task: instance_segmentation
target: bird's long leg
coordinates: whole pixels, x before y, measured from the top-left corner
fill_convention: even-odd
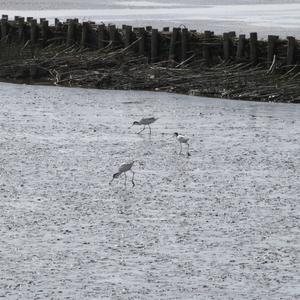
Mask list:
[[[188,148],[187,149],[187,156],[190,156],[189,149],[189,143],[187,143]]]
[[[127,177],[126,173],[124,173],[125,177],[125,186],[126,188]]]
[[[131,170],[132,174],[132,182],[131,180],[133,187],[135,186],[134,179],[135,172]]]
[[[150,125],[148,125],[150,133],[151,136],[151,129]]]
[[[143,128],[143,129],[136,133],[139,134],[143,131],[145,130],[145,124]]]
[[[180,143],[180,150],[179,154],[183,153],[182,152],[182,143]]]
[[[114,178],[112,178],[112,179],[109,183],[110,186],[114,180]]]

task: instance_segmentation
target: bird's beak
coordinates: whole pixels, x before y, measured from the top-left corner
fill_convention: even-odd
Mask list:
[[[128,129],[132,128],[134,124],[133,124],[129,127],[128,128]]]

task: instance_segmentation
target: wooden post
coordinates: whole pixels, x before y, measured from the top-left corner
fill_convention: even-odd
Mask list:
[[[158,61],[158,40],[159,38],[158,33],[158,29],[152,29],[151,34],[151,62],[153,63]]]
[[[267,61],[269,64],[272,63],[274,55],[276,55],[277,45],[278,36],[273,35],[269,35],[268,38],[268,48],[267,57]]]
[[[145,55],[145,43],[146,39],[145,34],[146,36],[145,31],[145,29],[143,27],[138,29],[138,37],[140,40],[138,44],[138,54],[141,55]]]
[[[43,20],[41,23],[41,34],[42,44],[45,45],[46,41],[47,43],[48,38],[49,22],[47,20]]]
[[[75,24],[74,20],[70,20],[68,21],[67,38],[67,46],[72,46],[70,45],[74,44],[75,40],[75,28],[76,24]]]
[[[288,42],[287,55],[287,65],[291,65],[295,64],[295,58],[296,46],[296,42],[295,37],[289,36],[287,38]]]
[[[30,39],[32,44],[35,44],[37,42],[38,36],[38,31],[37,20],[35,19],[33,19],[30,24],[31,25],[30,30]]]
[[[179,32],[180,28],[173,28],[173,31],[171,37],[169,52],[169,60],[175,60],[176,58],[176,46],[179,35]]]
[[[250,60],[254,65],[257,64],[258,60],[258,55],[257,38],[257,34],[256,32],[252,32],[251,34],[250,32],[250,41],[249,39],[250,47]]]
[[[169,32],[169,27],[163,27],[163,31],[165,32]]]
[[[235,38],[236,36],[236,32],[235,31],[232,31],[228,32],[229,37],[231,38]]]
[[[105,47],[106,45],[106,29],[104,24],[100,25],[97,28],[98,45],[98,48],[101,49]]]
[[[152,30],[152,26],[146,26],[146,31],[147,31],[151,32]]]
[[[129,46],[132,42],[132,26],[127,26],[126,24],[124,31],[125,29],[125,39],[124,44],[125,48]]]
[[[58,26],[60,22],[58,18],[55,18],[55,27],[59,27]]]
[[[188,30],[187,28],[183,28],[181,32],[181,61],[185,61],[187,58],[188,42],[188,37],[189,39],[188,33],[189,35]]]
[[[239,37],[237,48],[237,53],[236,55],[237,59],[242,59],[244,57],[245,45],[245,34],[240,34]]]
[[[117,30],[115,25],[109,25],[108,27],[109,35],[109,39],[112,46],[114,46],[116,44],[117,40]]]
[[[25,19],[23,18],[19,18],[17,22],[18,30],[18,42],[20,43],[24,43],[25,41]]]
[[[1,39],[2,39],[7,36],[8,32],[8,15],[2,14],[1,23],[1,28],[0,35]]]
[[[205,45],[203,45],[202,54],[205,61],[208,65],[211,63],[211,56],[209,46]],[[204,31],[204,43],[208,43],[210,39],[212,34],[211,31]]]
[[[86,47],[87,45],[88,39],[89,23],[87,22],[83,22],[82,25],[81,40],[81,45],[82,47]]]
[[[231,42],[229,33],[223,33],[223,56],[225,61],[229,60],[231,56]]]
[[[7,36],[8,34],[8,20],[6,19],[1,19],[1,38],[3,38]]]
[[[27,17],[26,20],[27,23],[29,23],[35,18],[31,17]]]

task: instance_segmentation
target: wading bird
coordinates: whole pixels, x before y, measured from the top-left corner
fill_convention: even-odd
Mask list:
[[[131,170],[134,163],[134,161],[130,161],[132,162],[125,163],[120,166],[117,173],[113,174],[113,178],[112,179],[109,183],[110,186],[111,184],[115,178],[117,178],[122,174],[124,174],[125,178],[125,187],[126,185],[127,177],[126,172],[130,171],[132,174],[132,180],[131,180],[133,188],[135,186],[134,179],[135,172]]]
[[[189,152],[189,142],[188,144],[189,138],[186,137],[177,133],[176,131],[173,135],[174,136],[175,136],[177,140],[180,144],[180,150],[179,154],[183,153],[182,152],[182,144],[186,144],[187,146],[187,156],[188,156],[192,155]]]
[[[145,128],[146,124],[149,128],[150,134],[151,136],[151,129],[150,124],[154,123],[154,122],[159,119],[154,117],[151,117],[147,118],[143,118],[139,121],[134,121],[132,125],[128,128],[130,128],[135,125],[142,125],[144,126],[143,129],[136,133],[139,134],[143,131],[145,130]]]

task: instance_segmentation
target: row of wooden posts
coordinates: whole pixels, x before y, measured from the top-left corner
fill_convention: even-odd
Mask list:
[[[69,19],[65,22],[61,22],[55,18],[55,24],[50,26],[48,20],[42,18],[38,21],[31,17],[24,18],[17,16],[12,20],[9,20],[7,15],[2,15],[0,36],[2,44],[15,42],[24,44],[30,42],[30,46],[40,47],[44,47],[50,43],[64,43],[68,46],[72,46],[75,43],[84,47],[94,49],[101,49],[107,47],[119,47],[132,48],[139,55],[144,55],[149,57],[150,62],[154,63],[160,60],[167,60],[185,61],[198,53],[209,65],[217,57],[223,60],[249,61],[256,65],[259,62],[265,62],[271,64],[275,55],[289,66],[297,63],[299,57],[297,43],[295,37],[290,36],[285,40],[280,40],[278,36],[274,35],[269,35],[267,41],[259,40],[256,32],[250,33],[249,39],[242,33],[237,38],[235,32],[228,32],[223,34],[223,36],[219,36],[210,31],[205,31],[201,33],[185,28],[173,28],[171,32],[167,26],[161,31],[150,26],[134,28],[132,26],[124,25],[119,29],[114,25],[95,24],[94,22],[85,22],[79,23],[78,19]]]

